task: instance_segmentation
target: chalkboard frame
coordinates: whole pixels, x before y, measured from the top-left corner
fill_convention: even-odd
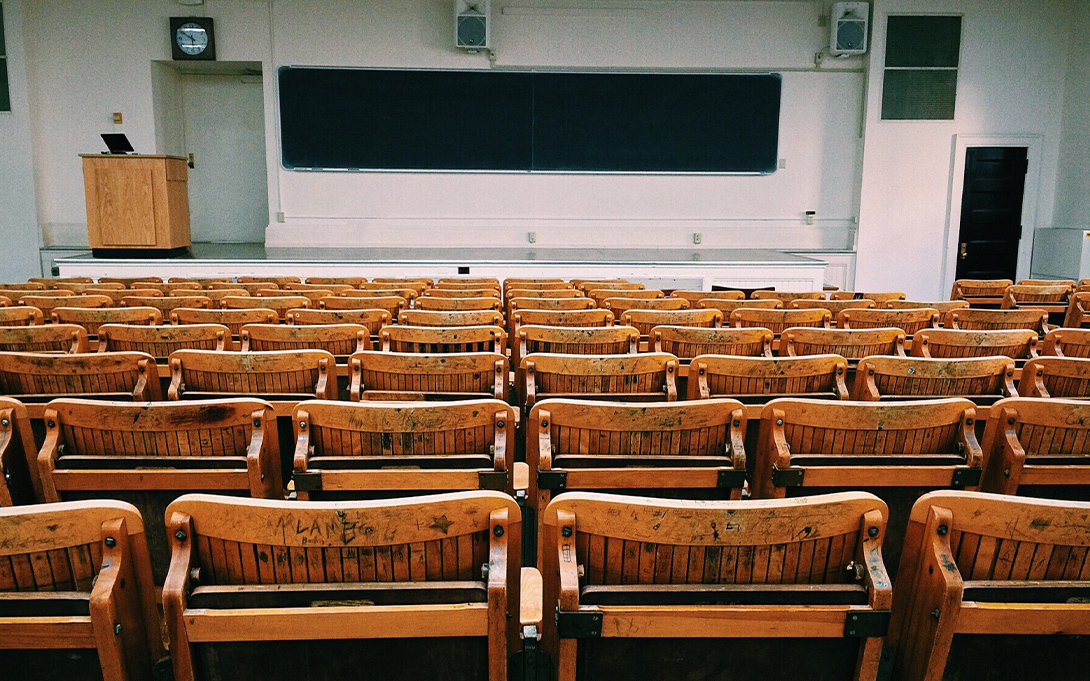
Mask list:
[[[704,70],[635,70],[613,71],[591,70],[493,70],[471,69],[351,67],[312,66],[307,65],[285,65],[278,68],[277,91],[279,118],[279,161],[283,169],[298,172],[410,173],[455,174],[473,173],[555,175],[636,175],[725,176],[764,176],[774,174],[778,169],[782,116],[782,74],[775,72],[747,72]],[[616,76],[676,76],[723,77],[737,79],[771,79],[775,84],[774,117],[775,125],[766,124],[773,134],[771,154],[766,149],[762,158],[765,162],[761,169],[669,169],[569,168],[546,168],[534,167],[532,159],[528,167],[507,168],[409,167],[388,167],[313,165],[298,165],[286,159],[284,98],[281,89],[284,73],[299,70],[341,72],[354,72],[367,71],[394,74],[399,73],[489,75],[523,76],[532,79],[536,76],[551,77],[570,75],[577,77]],[[536,107],[531,113],[531,122],[537,114]],[[531,125],[531,135],[537,138]]]

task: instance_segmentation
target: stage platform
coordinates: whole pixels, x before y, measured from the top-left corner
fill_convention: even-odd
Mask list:
[[[134,276],[183,277],[294,275],[304,278],[311,276],[425,276],[429,277],[486,276],[496,277],[625,278],[644,283],[653,288],[711,290],[715,285],[749,288],[773,286],[782,291],[822,290],[826,261],[771,250],[751,249],[682,249],[590,248],[568,249],[542,248],[422,248],[310,249],[267,249],[259,244],[194,244],[192,255],[158,259],[108,258],[80,255],[57,259],[58,276]]]

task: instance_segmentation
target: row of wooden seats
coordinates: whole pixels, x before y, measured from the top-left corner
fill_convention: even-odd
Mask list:
[[[537,639],[556,662],[556,678],[567,681],[608,676],[702,677],[738,664],[732,678],[763,679],[774,669],[790,677],[876,679],[886,665],[898,679],[980,678],[985,669],[1033,671],[1065,677],[1085,655],[1033,656],[1032,667],[993,648],[988,655],[958,634],[1005,636],[1002,644],[1078,646],[1071,637],[1090,633],[1084,614],[1090,505],[962,492],[932,492],[912,507],[896,588],[891,583],[882,546],[887,530],[887,507],[872,494],[844,493],[786,501],[701,503],[583,493],[562,494],[544,511],[548,564],[540,574],[518,568],[520,510],[506,494],[472,492],[413,499],[323,503],[252,501],[205,495],[183,495],[166,510],[172,557],[162,600],[174,679],[283,678],[285,658],[306,660],[307,674],[346,680],[399,650],[394,678],[526,678]],[[153,664],[164,658],[143,521],[136,508],[120,502],[77,502],[0,510],[0,557],[11,567],[0,575],[0,639],[8,649],[67,649],[67,664],[106,681],[153,678]]]

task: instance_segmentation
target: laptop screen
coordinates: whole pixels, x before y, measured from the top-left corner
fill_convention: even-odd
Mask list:
[[[128,140],[125,134],[119,133],[100,134],[102,138],[109,150],[110,154],[123,154],[135,151]]]

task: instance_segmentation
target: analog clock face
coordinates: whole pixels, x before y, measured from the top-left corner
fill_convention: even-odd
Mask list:
[[[207,30],[202,26],[196,23],[190,22],[182,25],[178,28],[175,34],[175,40],[180,50],[189,55],[199,55],[208,48],[209,38]]]

